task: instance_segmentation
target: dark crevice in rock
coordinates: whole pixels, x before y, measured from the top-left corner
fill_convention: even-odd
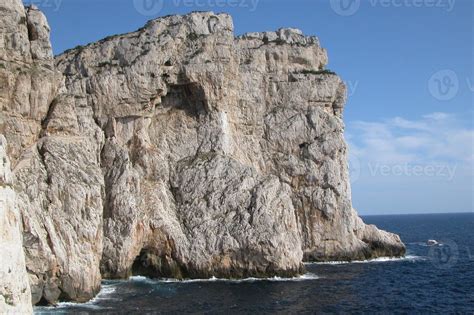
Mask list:
[[[181,204],[183,202],[181,194],[179,192],[179,188],[174,186],[170,185],[170,191],[176,204]]]
[[[37,306],[48,306],[52,304],[43,296],[42,296],[38,303],[34,304]]]
[[[47,152],[44,142],[42,142],[37,144],[37,148],[38,154],[40,158],[40,161],[46,173],[46,182],[48,186],[52,184],[51,176],[48,171],[46,154]],[[50,200],[49,203],[51,202]]]
[[[188,274],[184,268],[169,255],[160,252],[155,248],[144,248],[136,258],[132,266],[132,275],[138,275],[153,278],[173,278],[180,279],[187,278]]]
[[[191,117],[197,118],[201,115],[207,112],[208,107],[207,102],[204,91],[198,84],[194,83],[186,83],[188,84],[175,85],[171,85],[168,89],[168,93],[161,98],[161,106],[164,108],[171,108],[175,109],[182,110],[188,114]]]
[[[28,33],[29,40],[32,41],[38,40],[38,33],[35,26],[28,21],[27,25]]]
[[[389,246],[385,243],[378,240],[372,240],[364,238],[361,240],[368,245],[368,249],[366,251],[366,259],[368,259],[385,256],[390,257],[400,257],[405,255],[406,249],[398,246]]]
[[[49,104],[48,109],[46,115],[42,120],[41,123],[41,129],[39,137],[41,138],[46,136],[46,133],[48,125],[51,119],[52,115],[55,110],[57,106],[57,99],[55,99]]]
[[[299,144],[299,148],[302,149],[306,149],[309,145],[310,144],[306,142],[302,142],[304,143]]]
[[[33,59],[41,59],[43,58],[38,58],[31,44],[31,43],[40,39],[40,37],[39,32],[37,28],[38,26],[33,23],[32,20],[33,18],[30,17],[30,14],[34,14],[35,13],[30,13],[30,11],[36,11],[38,10],[36,6],[32,5],[30,6],[25,8],[25,15],[27,30],[28,39],[30,43],[30,54]]]

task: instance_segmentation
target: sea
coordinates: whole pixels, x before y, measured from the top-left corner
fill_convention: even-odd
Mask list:
[[[139,276],[126,280],[105,280],[100,294],[90,302],[84,304],[62,303],[54,307],[34,307],[35,314],[132,314],[185,313],[235,313],[328,314],[474,314],[474,213],[458,214],[437,214],[365,216],[364,221],[400,235],[407,248],[406,257],[396,259],[384,258],[365,261],[347,262],[306,263],[306,274],[293,278],[281,278],[229,280],[216,278],[178,281],[173,279],[151,279]],[[428,246],[427,240],[436,240],[439,244]]]

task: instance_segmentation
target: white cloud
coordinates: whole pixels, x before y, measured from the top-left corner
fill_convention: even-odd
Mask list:
[[[389,164],[406,163],[429,164],[429,163],[466,164],[471,167],[474,162],[473,146],[474,142],[474,129],[470,126],[463,126],[462,120],[452,114],[436,112],[423,116],[415,121],[397,117],[380,122],[356,121],[348,124],[347,137],[349,139],[350,151],[354,156],[363,161],[385,163]]]
[[[406,213],[474,211],[474,130],[471,115],[458,116],[446,113],[432,113],[416,119],[408,119],[397,117],[381,121],[356,121],[347,123],[346,135],[349,145],[351,177],[354,206],[364,213]]]

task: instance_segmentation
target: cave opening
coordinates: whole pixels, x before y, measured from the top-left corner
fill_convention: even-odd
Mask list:
[[[205,93],[201,86],[196,83],[186,83],[188,84],[171,85],[168,89],[168,93],[162,97],[162,107],[167,108],[172,108],[185,111],[184,112],[188,115],[196,118],[207,112],[208,105],[206,100]]]
[[[145,248],[140,251],[132,266],[132,276],[143,276],[151,278],[171,278],[182,279],[185,277],[185,273],[182,268],[173,258],[168,255],[161,253],[155,249]]]
[[[51,304],[43,295],[40,300],[34,305],[39,306],[47,306],[51,305]]]

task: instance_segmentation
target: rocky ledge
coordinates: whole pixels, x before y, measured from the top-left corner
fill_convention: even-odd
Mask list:
[[[1,138],[1,148],[11,164],[11,177],[1,181],[2,200],[8,197],[9,216],[2,209],[0,223],[14,238],[1,231],[0,246],[23,248],[24,254],[17,250],[15,273],[21,280],[10,281],[2,277],[0,285],[0,312],[6,300],[12,308],[21,306],[31,289],[32,303],[54,303],[60,300],[87,301],[99,291],[101,278],[126,278],[133,274],[174,278],[294,275],[303,272],[302,261],[351,260],[404,255],[405,249],[398,236],[364,224],[352,207],[342,115],[346,96],[344,83],[336,74],[326,69],[327,55],[316,37],[307,37],[294,28],[234,37],[232,20],[229,15],[201,12],[152,20],[136,32],[110,37],[83,47],[77,47],[53,58],[46,19],[35,7],[23,8],[20,0],[5,0],[0,5],[0,131],[10,146]],[[24,298],[10,299],[3,292],[18,292]],[[21,225],[15,223],[15,211],[21,213]],[[0,271],[10,262],[1,261]]]

